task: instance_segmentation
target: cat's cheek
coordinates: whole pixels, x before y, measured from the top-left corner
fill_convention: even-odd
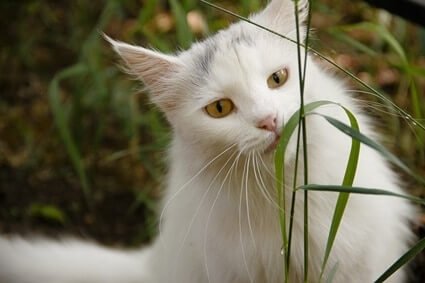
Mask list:
[[[295,112],[299,110],[299,106],[300,106],[298,101],[292,101],[285,101],[281,103],[280,104],[277,108],[278,108],[277,113],[278,111],[278,128],[282,129]]]
[[[210,147],[218,144],[220,145],[225,143],[222,140],[223,126],[218,119],[215,119],[207,117],[202,117],[207,114],[203,113],[199,115],[189,116],[185,116],[181,117],[177,115],[172,118],[170,122],[175,132],[179,137],[183,139],[186,144],[190,144],[194,146],[201,147]]]

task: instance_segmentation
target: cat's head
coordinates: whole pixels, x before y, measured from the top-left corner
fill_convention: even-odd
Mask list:
[[[187,143],[207,148],[221,150],[234,144],[240,150],[246,153],[254,150],[258,152],[270,152],[278,140],[279,133],[284,123],[299,105],[299,91],[298,66],[296,44],[288,41],[248,23],[242,22],[235,24],[202,42],[195,44],[188,50],[175,55],[166,55],[158,52],[108,39],[125,62],[129,72],[139,78],[150,92],[152,101],[163,111],[174,129],[176,135]],[[273,0],[264,10],[252,16],[251,20],[281,34],[292,38],[296,38],[296,30],[293,0]],[[299,1],[300,21],[304,21],[307,14],[307,1]]]

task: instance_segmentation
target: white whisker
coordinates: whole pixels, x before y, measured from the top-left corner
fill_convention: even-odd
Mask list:
[[[242,214],[241,212],[242,206],[243,186],[243,184],[241,184],[242,186],[240,189],[239,211],[239,227],[240,239],[240,243],[242,251],[243,260],[250,282],[253,282],[249,269],[247,262],[245,249],[242,236],[242,218],[241,220]],[[245,160],[245,164],[244,164],[242,176],[242,180],[244,180],[247,168],[247,160]]]
[[[255,180],[257,184],[260,191],[265,199],[271,204],[277,208],[279,207],[278,205],[273,199],[267,189],[262,179],[262,177],[260,181],[261,173],[259,166],[257,156],[257,152],[254,156],[254,174]],[[258,174],[257,176],[257,172],[258,170]]]
[[[249,173],[251,157],[252,157],[252,152],[250,152],[248,156],[247,165],[247,173],[245,177],[245,194],[246,208],[248,225],[250,233],[251,238],[253,242],[254,248],[256,251],[256,246],[255,239],[253,231],[251,224],[250,214],[249,203],[248,189]]]
[[[277,177],[276,179],[275,173],[271,172],[269,168],[263,159],[261,155],[262,154],[258,154],[258,156],[265,170],[275,182],[278,182]],[[280,185],[282,185],[281,183]]]
[[[180,193],[195,179],[209,166],[215,161],[222,156],[232,148],[237,145],[236,144],[232,144],[222,152],[215,157],[204,166],[192,177],[184,184],[172,195],[170,199],[168,199],[163,208],[160,215],[159,222],[159,230],[160,238],[161,240],[162,228],[162,223],[165,212],[171,203],[177,196]]]
[[[184,237],[180,244],[179,250],[178,250],[177,254],[178,254],[182,251],[183,246],[186,241],[191,229],[194,222],[204,202],[214,183],[217,179],[221,173],[226,167],[235,155],[236,155],[237,151],[234,151],[230,156],[211,181],[208,187],[205,191],[195,212],[190,222]],[[227,177],[229,173],[229,172],[226,174],[224,181]],[[230,171],[234,163],[233,163],[230,168],[229,170]]]
[[[208,266],[207,252],[206,247],[207,242],[208,230],[209,225],[213,210],[221,192],[228,177],[231,176],[235,163],[237,163],[238,162],[241,155],[241,151],[239,153],[234,160],[224,178],[222,182],[215,198],[210,209],[207,219],[204,237],[204,263],[205,265],[208,282],[210,282],[210,278]],[[235,156],[234,155],[233,153],[231,157]]]

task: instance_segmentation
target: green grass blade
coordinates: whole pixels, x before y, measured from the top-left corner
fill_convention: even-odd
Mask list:
[[[300,109],[294,113],[286,123],[282,130],[281,135],[281,139],[276,149],[274,156],[275,166],[276,182],[276,186],[278,201],[280,208],[279,218],[281,230],[281,235],[283,243],[282,249],[284,253],[285,258],[287,258],[289,254],[288,247],[289,249],[286,227],[286,214],[285,199],[286,199],[284,186],[285,182],[285,172],[284,167],[285,155],[286,149],[291,137],[299,123]],[[328,101],[317,101],[305,105],[304,108],[305,113],[309,113],[321,106],[335,104],[334,102]]]
[[[28,209],[28,213],[31,217],[40,218],[46,220],[50,222],[56,223],[61,225],[65,225],[67,221],[66,215],[65,214],[60,208],[55,205],[44,204],[38,203],[33,203]]]
[[[409,65],[408,69],[407,69],[410,74],[414,76],[416,76],[425,77],[425,68],[413,65]],[[398,66],[399,68],[402,66]]]
[[[142,26],[146,24],[152,17],[155,13],[155,10],[157,6],[159,1],[157,0],[146,0],[148,1],[144,1],[144,3],[143,7],[140,11],[138,17],[138,22],[140,26]]]
[[[425,249],[425,238],[422,238],[417,244],[408,251],[401,257],[386,271],[375,281],[375,283],[379,283],[383,282],[387,279],[395,272],[410,261],[411,260],[417,255]]]
[[[338,29],[349,31],[355,31],[359,30],[371,32],[382,38],[400,59],[401,63],[399,66],[405,73],[409,84],[410,93],[412,100],[413,115],[416,120],[421,121],[423,120],[423,111],[421,107],[423,104],[420,100],[420,96],[418,95],[416,83],[413,77],[415,70],[419,71],[422,69],[412,66],[409,62],[405,51],[402,46],[390,32],[390,31],[383,26],[370,22],[365,22],[356,24],[343,26]],[[418,146],[421,162],[423,165],[425,158],[425,153],[423,149],[423,144],[425,136],[422,130],[418,135],[419,144]],[[356,44],[352,44],[371,56],[369,51],[359,42]],[[416,122],[413,120],[412,125],[416,127]]]
[[[281,134],[281,138],[275,152],[274,157],[276,173],[276,179],[277,188],[282,189],[284,182],[284,166],[285,152],[288,144],[292,135],[298,124],[299,115],[300,111],[296,111],[290,118],[286,123],[282,130]],[[329,101],[316,101],[318,102],[313,102],[305,105],[304,109],[306,114],[321,106],[332,104],[336,103]]]
[[[333,283],[334,281],[334,279],[338,269],[338,261],[332,268],[329,273],[327,278],[326,283]]]
[[[172,48],[170,46],[167,41],[164,40],[157,36],[158,35],[154,33],[147,28],[146,27],[142,27],[141,30],[143,34],[148,40],[152,46],[161,51],[167,53],[167,52],[171,52]]]
[[[328,30],[328,33],[337,39],[338,41],[343,42],[364,53],[368,55],[369,56],[374,57],[378,55],[378,52],[368,46],[348,35],[339,27],[333,27]]]
[[[260,0],[241,0],[242,12],[244,14],[248,14],[250,11],[257,10],[260,8]]]
[[[307,134],[307,127],[304,112],[304,90],[306,74],[308,49],[304,48],[304,53],[302,54],[301,45],[301,37],[298,4],[298,0],[295,0],[294,11],[295,17],[296,33],[297,47],[298,69],[299,74],[298,78],[300,87],[300,113],[298,123],[301,127],[302,133],[303,161],[304,171],[303,169],[304,184],[308,184],[308,157]],[[308,241],[309,237],[308,213],[308,191],[304,191],[304,269],[304,282],[308,282],[308,277],[309,273],[308,271],[309,245]],[[311,18],[311,6],[309,2],[307,25],[306,30],[305,45],[308,47]],[[300,147],[300,133],[299,131],[297,142],[297,159],[295,163],[294,182],[294,192],[295,192],[297,173],[298,154]],[[287,262],[286,278],[288,278],[289,268],[289,259],[288,257]],[[292,206],[295,205],[295,195],[293,193]],[[290,228],[292,228],[292,220],[295,216],[291,214],[291,222]],[[290,229],[289,231],[291,239],[292,229]],[[301,60],[303,54],[304,60],[304,64]],[[290,240],[289,243],[288,251],[290,248]]]
[[[385,196],[396,197],[406,199],[419,204],[425,205],[425,199],[420,198],[403,194],[400,194],[380,189],[359,187],[343,186],[322,185],[318,185],[310,184],[312,185],[303,186],[296,188],[302,190],[314,191],[329,192],[345,192],[358,194],[371,195]],[[380,283],[385,281],[388,278],[395,272],[421,252],[425,247],[425,238],[420,241],[399,259],[383,274],[375,281]]]
[[[275,159],[278,158],[282,158],[282,153],[283,155],[285,151],[289,142],[290,138],[298,124],[299,115],[299,111],[296,111],[288,120],[282,130],[281,135],[281,139],[277,147],[275,155]],[[334,105],[336,104],[335,102],[323,100],[324,101],[318,101],[307,104],[304,106],[305,112],[306,115],[314,110],[319,107],[332,104]]]
[[[361,23],[339,27],[337,30],[352,31],[357,31],[359,30],[371,32],[382,38],[400,59],[401,63],[397,66],[402,69],[402,71],[406,73],[408,82],[410,85],[410,93],[412,100],[413,115],[416,120],[421,121],[423,120],[423,111],[421,107],[423,104],[420,100],[420,96],[418,95],[416,83],[413,77],[415,75],[415,71],[421,71],[421,68],[412,66],[408,60],[405,50],[393,35],[384,26],[370,22]],[[420,154],[421,163],[424,163],[425,155],[423,148],[423,141],[425,137],[424,133],[422,130],[418,135],[419,144],[418,146]],[[355,40],[351,40],[352,45],[362,51],[369,55],[374,56],[365,45]],[[413,126],[416,126],[416,122],[412,122]],[[346,35],[346,37],[351,38]],[[343,33],[342,37],[344,37]]]
[[[284,158],[283,151],[279,149],[280,153],[279,154],[275,153],[275,166],[276,184],[277,196],[279,208],[279,220],[281,232],[282,242],[282,249],[285,259],[287,252],[287,244],[286,221],[286,213],[285,215],[286,209],[285,201],[286,197],[285,195],[284,180]]]
[[[89,199],[90,193],[90,188],[85,170],[85,167],[80,153],[70,130],[67,119],[64,112],[63,106],[60,101],[60,97],[59,84],[62,80],[76,76],[84,75],[88,71],[86,66],[82,64],[76,64],[58,73],[53,79],[49,86],[48,94],[50,106],[52,110],[54,121],[59,132],[59,134],[64,143],[68,155],[79,178],[86,199]]]
[[[393,197],[397,197],[409,200],[416,203],[425,205],[425,199],[420,198],[408,195],[396,193],[389,191],[381,189],[373,188],[355,187],[349,186],[327,185],[322,185],[308,184],[310,185],[302,186],[298,187],[297,190],[319,191],[324,192],[342,192],[359,194],[372,195],[389,196]]]
[[[419,93],[417,84],[419,84],[412,78],[410,78],[410,91],[412,102],[411,102],[413,110],[414,117],[419,120],[423,121],[423,114],[422,110],[423,104],[421,96]],[[421,131],[417,134],[417,140],[418,144],[417,148],[419,152],[419,157],[421,164],[425,164],[425,151],[424,147],[425,143],[425,132]],[[413,125],[416,126],[415,122]]]
[[[183,49],[187,49],[191,44],[193,40],[193,36],[186,19],[186,14],[183,8],[179,2],[180,1],[174,0],[169,0],[169,2],[171,6],[172,11],[176,20],[177,35],[178,41],[181,46]]]
[[[400,58],[405,66],[409,65],[408,64],[408,60],[403,48],[394,36],[382,25],[370,22],[356,23],[358,24],[348,25],[342,26],[341,29],[348,31],[359,30],[368,31],[373,33],[381,37],[394,51]]]
[[[330,229],[326,246],[324,258],[322,262],[322,268],[319,281],[321,281],[323,275],[325,271],[326,265],[336,237],[338,230],[342,220],[349,197],[349,193],[345,192],[341,192],[338,197],[336,204]],[[360,142],[354,138],[352,138],[351,148],[350,153],[345,172],[344,178],[342,184],[344,186],[352,186],[356,172],[357,168],[360,150]],[[357,121],[354,116],[348,109],[344,108],[345,111],[350,121],[351,128],[359,132],[359,126]]]
[[[323,117],[332,125],[347,135],[358,140],[362,143],[372,148],[377,151],[390,162],[395,165],[408,174],[413,177],[419,182],[425,184],[425,180],[413,172],[399,159],[391,153],[384,147],[361,133],[353,129],[349,126],[343,123],[332,117],[320,114],[316,114]]]

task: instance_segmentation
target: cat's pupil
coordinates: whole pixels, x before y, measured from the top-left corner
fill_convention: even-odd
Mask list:
[[[222,113],[223,111],[223,106],[222,106],[220,101],[219,100],[216,104],[216,108],[219,113]]]
[[[279,84],[280,83],[280,79],[278,75],[276,74],[278,73],[274,73],[272,76],[273,80],[277,83],[275,84]]]

